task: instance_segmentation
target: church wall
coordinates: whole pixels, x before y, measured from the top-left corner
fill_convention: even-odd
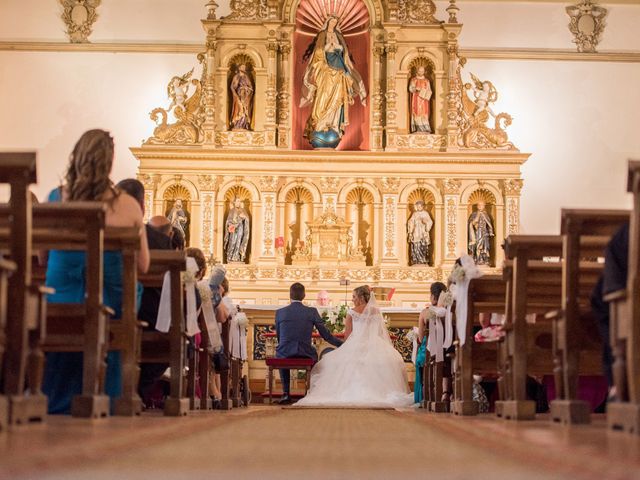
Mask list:
[[[492,81],[500,93],[495,110],[511,113],[514,119],[508,134],[521,151],[533,154],[522,170],[524,181],[521,208],[522,233],[553,233],[559,231],[560,207],[627,207],[630,201],[624,192],[627,158],[640,158],[640,137],[637,132],[640,91],[632,87],[640,84],[640,63],[550,61],[482,60],[470,59],[465,70]],[[34,148],[39,151],[39,184],[35,190],[40,198],[60,182],[73,142],[88,128],[104,127],[113,133],[116,143],[115,180],[135,175],[137,164],[127,148],[138,145],[153,132],[154,125],[147,115],[156,106],[167,106],[166,84],[173,75],[182,74],[198,64],[193,54],[66,52],[20,52],[0,51],[0,84],[4,114],[0,116],[0,149]],[[464,23],[460,42],[462,50],[493,47],[573,49],[564,3],[548,3],[460,2],[459,20]],[[204,43],[200,19],[204,14],[204,0],[111,0],[100,5],[92,42],[119,42]],[[34,0],[4,0],[0,6],[0,41],[66,41],[59,3]],[[640,37],[635,34],[640,15],[640,6],[605,4],[609,11],[600,50],[640,50]],[[438,18],[445,18],[444,4],[439,2]],[[220,2],[219,16],[228,11],[226,2]]]

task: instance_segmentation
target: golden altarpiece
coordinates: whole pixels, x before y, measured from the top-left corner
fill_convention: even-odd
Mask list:
[[[287,302],[289,284],[296,280],[306,284],[310,301],[319,290],[328,290],[337,303],[346,293],[339,280],[397,289],[389,304],[398,308],[423,306],[430,282],[445,279],[455,260],[476,242],[478,218],[486,218],[481,261],[489,271],[500,267],[503,257],[500,246],[507,235],[518,231],[522,165],[528,158],[509,141],[505,130],[512,117],[492,110],[498,94],[492,83],[464,71],[465,59],[458,55],[458,38],[462,28],[455,0],[441,13],[430,0],[231,0],[231,14],[217,19],[215,1],[209,1],[203,25],[207,44],[194,61],[194,70],[171,78],[167,88],[170,105],[150,112],[157,125],[152,136],[132,152],[139,161],[139,177],[146,187],[146,215],[168,215],[180,199],[183,223],[190,245],[201,248],[209,259],[225,263],[235,299],[247,305],[274,306]],[[415,214],[421,229],[421,238],[414,238]],[[326,113],[337,100],[340,109]]]

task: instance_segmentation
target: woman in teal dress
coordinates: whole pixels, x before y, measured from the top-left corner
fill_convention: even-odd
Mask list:
[[[429,308],[425,308],[420,314],[419,318],[418,335],[419,346],[416,356],[415,364],[414,403],[421,403],[424,398],[423,371],[427,358],[427,351],[426,347],[427,339],[427,325]],[[430,288],[430,301],[432,306],[436,306],[441,293],[447,290],[445,283],[440,282],[434,282]]]
[[[66,184],[52,191],[48,201],[103,201],[107,204],[106,225],[122,227],[140,227],[141,247],[138,258],[138,270],[144,272],[148,269],[149,255],[141,208],[135,199],[115,188],[109,177],[113,161],[114,145],[109,133],[102,130],[90,130],[81,137],[74,148],[66,175]],[[83,356],[82,352],[47,353],[43,384],[43,391],[48,397],[49,414],[70,414],[72,397],[82,393],[82,378]],[[49,251],[45,284],[54,288],[56,292],[48,297],[49,303],[82,303],[85,298],[85,253],[76,251]],[[122,255],[118,252],[105,252],[103,259],[104,266],[103,281],[103,303],[115,311],[114,319],[121,317],[122,280]],[[122,380],[120,352],[112,351],[108,353],[105,383],[105,392],[112,400],[121,395]]]

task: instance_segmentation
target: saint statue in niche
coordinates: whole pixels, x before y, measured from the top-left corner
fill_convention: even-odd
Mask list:
[[[428,212],[424,210],[425,205],[423,200],[415,201],[414,210],[407,223],[407,228],[408,240],[410,248],[410,265],[428,265],[430,238],[429,234],[433,225],[433,222]]]
[[[225,231],[223,247],[226,255],[226,262],[245,262],[250,233],[250,220],[248,215],[240,198],[235,197],[232,202],[232,206],[228,214],[225,224]]]
[[[230,90],[232,101],[232,105],[230,121],[230,130],[251,130],[253,108],[254,88],[251,77],[247,71],[247,65],[241,64],[232,79],[230,85]]]
[[[315,37],[303,55],[303,62],[311,59],[304,72],[300,108],[311,105],[311,112],[307,120],[303,136],[316,148],[336,148],[340,142],[346,127],[349,123],[349,108],[354,102],[354,97],[359,96],[362,104],[366,105],[366,89],[361,77],[353,65],[346,42],[339,28],[339,17],[330,14],[326,20],[322,29]]]
[[[486,210],[485,203],[481,201],[476,204],[477,209],[470,216],[468,222],[468,247],[469,253],[473,258],[477,265],[489,265],[491,252],[491,239],[494,235],[494,231],[491,218]]]
[[[182,199],[176,199],[175,203],[169,212],[167,217],[172,227],[175,227],[182,235],[186,242],[187,241],[188,223],[188,216],[186,212],[183,207]]]
[[[410,133],[432,133],[429,121],[430,107],[430,101],[432,96],[432,92],[429,79],[425,76],[425,66],[419,66],[415,74],[409,81],[410,103]]]

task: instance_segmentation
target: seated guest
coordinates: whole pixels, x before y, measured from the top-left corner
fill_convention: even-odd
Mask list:
[[[605,251],[605,264],[603,273],[595,287],[591,297],[591,303],[593,312],[598,324],[600,334],[603,341],[603,369],[609,385],[611,389],[609,397],[615,398],[616,393],[613,389],[613,376],[612,372],[613,358],[611,350],[609,325],[610,321],[609,304],[603,301],[603,297],[612,292],[626,288],[627,284],[629,245],[629,224],[627,223],[612,237]]]
[[[139,204],[144,217],[145,212],[144,195],[144,186],[139,180],[130,178],[121,181],[115,186],[133,197]],[[147,224],[145,225],[149,249],[171,249],[170,237],[160,229],[153,228],[153,226]]]
[[[185,238],[182,232],[176,227],[172,227],[172,234],[171,239],[172,245],[174,250],[185,250]]]
[[[215,267],[209,281],[209,285],[212,297],[212,302],[215,312],[218,331],[213,333],[213,335],[221,335],[222,329],[222,324],[226,322],[229,317],[229,310],[223,301],[223,296],[225,292],[226,270],[221,265]],[[221,345],[219,350],[212,354],[212,364],[214,369],[214,373],[210,379],[210,395],[214,402],[214,408],[219,408],[222,396],[221,387],[221,372],[225,372],[229,370],[229,364],[227,354]]]
[[[144,330],[155,330],[161,294],[161,288],[153,287],[144,287],[137,317],[148,324]],[[168,363],[142,363],[140,367],[140,374],[138,391],[146,407],[151,404],[150,393],[154,383],[164,372],[169,367]],[[165,233],[170,225],[166,217],[152,217],[156,219],[157,229],[149,223],[145,225],[148,247],[154,250],[172,250],[170,237]],[[137,200],[144,216],[145,209],[144,200],[144,185],[136,179],[126,179],[119,182],[116,186]]]
[[[48,201],[103,201],[108,205],[105,222],[107,226],[120,227],[138,227],[141,239],[141,247],[138,258],[138,270],[145,273],[149,265],[149,254],[141,207],[136,200],[113,185],[109,177],[113,163],[114,151],[113,140],[108,132],[101,130],[90,130],[83,134],[74,147],[65,178],[65,184],[50,193]],[[78,352],[66,353],[47,353],[43,384],[43,390],[49,400],[49,413],[70,413],[72,397],[82,392],[82,381],[83,354]],[[47,299],[51,303],[80,303],[85,301],[85,253],[74,251],[50,251],[46,275],[46,285],[54,288],[56,292]],[[115,318],[121,318],[122,272],[122,255],[118,252],[104,252],[104,282],[103,303],[115,311]],[[113,399],[121,395],[121,371],[120,352],[113,351],[108,353],[105,386],[105,392]]]
[[[150,218],[148,225],[166,236],[171,239],[173,235],[173,231],[171,225],[169,221],[166,217],[160,215],[158,216],[154,216]]]
[[[424,398],[424,390],[422,374],[427,358],[426,346],[427,342],[428,316],[431,307],[424,309],[420,314],[418,321],[418,342],[419,346],[415,363],[416,367],[414,387],[414,403],[421,403]],[[434,307],[438,304],[438,300],[442,292],[446,292],[447,288],[442,282],[434,282],[430,288],[430,298],[431,306]],[[443,386],[443,391],[448,392],[448,384]]]

